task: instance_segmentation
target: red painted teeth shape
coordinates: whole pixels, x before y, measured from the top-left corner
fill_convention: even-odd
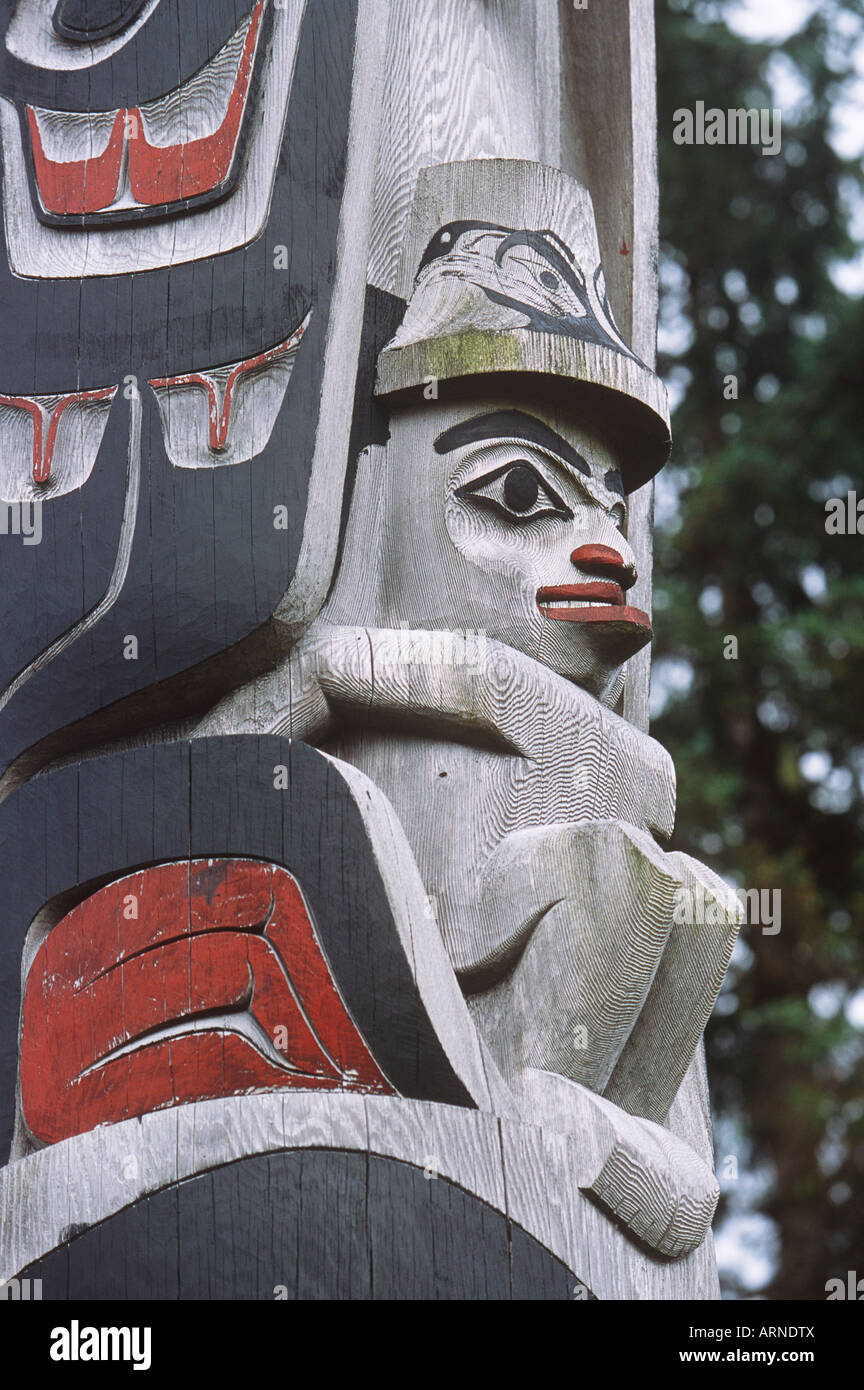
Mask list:
[[[307,326],[308,317],[296,332],[282,342],[264,352],[239,362],[220,374],[215,371],[195,371],[170,377],[153,379],[148,383],[157,393],[185,386],[201,387],[207,394],[210,448],[215,452],[225,450],[228,440],[234,396],[236,385],[245,378],[288,356],[298,346]]]
[[[32,475],[34,483],[45,483],[50,479],[61,418],[70,406],[91,404],[112,399],[116,393],[116,386],[93,390],[74,392],[55,397],[32,397],[0,394],[0,405],[23,410],[30,416],[33,427]]]
[[[69,113],[46,111],[30,106],[26,108],[39,199],[46,214],[82,217],[112,211],[170,206],[219,190],[229,178],[236,158],[242,124],[248,100],[266,0],[259,0],[246,26],[237,33],[204,70],[184,86],[153,103],[115,111],[104,149],[83,159],[58,159],[45,152],[45,137],[50,129],[54,134],[52,149],[62,139],[65,119],[67,132],[76,126],[91,140],[93,119]],[[217,102],[227,79],[231,83],[223,116],[217,128],[199,136],[169,143],[154,142],[147,133],[195,109],[195,93],[209,78]],[[231,71],[225,76],[226,59],[231,60]],[[111,112],[95,117],[105,123]],[[235,48],[239,48],[239,57],[233,58]],[[124,170],[129,184],[124,187]]]

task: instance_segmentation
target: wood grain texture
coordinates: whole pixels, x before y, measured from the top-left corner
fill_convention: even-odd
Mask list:
[[[388,57],[389,76],[381,139],[369,275],[370,283],[396,294],[399,262],[418,170],[457,159],[512,157],[557,163],[559,148],[559,51],[558,18],[553,0],[502,0],[492,7],[479,0],[437,0],[420,4],[398,0],[392,10]],[[529,72],[534,89],[534,100],[517,100]]]
[[[507,1109],[507,1095],[494,1064],[470,1024],[467,1007],[450,966],[404,834],[379,790],[353,767],[345,767],[296,740],[205,739],[118,754],[46,773],[20,790],[0,808],[1,875],[8,887],[0,963],[0,1107],[4,1145],[11,1139],[15,1107],[22,952],[31,971],[40,947],[66,909],[135,866],[232,856],[255,859],[287,868],[300,886],[333,978],[352,1020],[391,1086],[402,1095],[432,1096],[457,1105]],[[150,931],[146,914],[136,922],[123,919],[123,935],[136,939]],[[17,1156],[33,1147],[19,1115],[13,1152]],[[73,951],[63,973],[76,979],[82,967]],[[104,823],[104,806],[114,810],[110,822]]]
[[[573,1276],[563,1263],[499,1212],[443,1179],[431,1184],[419,1170],[389,1159],[326,1150],[247,1159],[164,1191],[115,1216],[38,1263],[44,1298],[212,1300],[442,1301],[565,1300],[571,1296]]]
[[[94,51],[103,62],[129,43],[159,4],[159,0],[147,0],[135,6],[135,12],[122,27],[111,27],[111,32],[86,32],[88,42],[74,48],[66,41],[71,35],[60,32],[53,22],[55,12],[59,14],[62,26],[64,10],[70,12],[65,19],[65,28],[80,30],[81,15],[75,16],[73,11],[82,9],[80,5],[66,4],[59,6],[44,0],[21,0],[15,6],[5,38],[7,50],[18,59],[46,70],[71,71],[93,65]]]
[[[103,154],[104,132],[96,127],[97,103],[91,95],[75,114],[33,108],[24,124],[10,99],[0,100],[0,137],[4,151],[4,203],[7,245],[12,267],[18,275],[50,279],[121,275],[191,262],[243,246],[260,234],[267,222],[306,0],[295,1],[273,10],[274,39],[266,54],[262,37],[259,87],[268,94],[252,127],[243,168],[236,150],[241,125],[231,122],[230,101],[222,103],[212,86],[235,85],[231,74],[219,72],[219,50],[209,58],[213,79],[197,74],[164,93],[157,88],[158,105],[144,100],[104,113],[111,133]],[[194,136],[201,90],[209,88],[232,127],[230,145],[224,151],[191,146],[189,152],[169,159],[169,146],[157,131],[160,109],[179,111],[181,139]],[[110,221],[102,209],[117,201],[120,224],[155,203],[162,216],[131,231],[125,226],[90,229],[86,212],[103,214],[96,221]],[[221,205],[194,210],[210,181],[212,194],[224,197]],[[39,218],[31,196],[31,179],[37,206],[54,214],[54,227]],[[118,187],[121,169],[129,167],[130,188],[125,198]],[[251,82],[251,65],[246,83],[237,84],[244,111]],[[187,214],[179,223],[165,218],[174,203]],[[215,122],[197,118],[205,142],[219,132],[203,133]],[[146,156],[148,122],[154,134],[154,154]],[[79,227],[71,231],[63,221],[77,216]],[[202,164],[199,178],[190,177],[199,158]],[[227,48],[229,61],[236,57],[229,38]],[[50,135],[53,161],[44,149]],[[231,171],[236,177],[236,188],[227,183]],[[115,146],[117,154],[110,168],[106,167]],[[77,151],[81,177],[75,179]]]
[[[112,386],[55,396],[0,396],[0,437],[2,441],[3,473],[0,491],[4,500],[41,499],[60,495],[82,485],[90,475],[104,434],[111,404],[118,388]],[[21,468],[22,456],[26,460],[28,443],[31,447],[31,469]]]
[[[480,897],[504,940],[496,946],[509,970],[503,980],[491,953],[485,958],[483,976],[501,981],[472,994],[472,1013],[507,1076],[525,1064],[556,1072],[611,1098],[628,1111],[662,1123],[691,1059],[723,979],[737,934],[738,913],[726,913],[727,887],[702,866],[696,866],[710,902],[721,905],[720,921],[712,926],[688,927],[675,923],[676,903],[695,881],[688,865],[660,851],[651,836],[619,821],[596,820],[510,835],[484,867]]]
[[[346,1010],[332,976],[299,885],[284,869],[250,860],[209,859],[158,866],[118,880],[93,894],[59,921],[37,951],[27,975],[21,1023],[21,1109],[27,1129],[39,1142],[50,1143],[93,1127],[193,1099],[285,1087],[391,1090]]]
[[[279,727],[325,742],[342,759],[358,765],[385,790],[407,832],[453,962],[469,995],[473,1018],[510,1084],[520,1093],[526,1070],[559,1073],[612,1098],[625,1111],[662,1123],[693,1058],[735,940],[737,913],[727,914],[725,885],[697,862],[662,852],[648,830],[670,833],[674,782],[667,757],[659,747],[576,687],[531,659],[495,642],[442,645],[425,632],[334,629],[314,626],[286,669],[258,686],[246,708],[249,728]],[[610,1189],[620,1184],[617,1208],[647,1242],[664,1230],[668,1253],[679,1254],[695,1236],[702,1240],[716,1204],[716,1185],[703,1160],[711,1152],[705,1110],[682,1102],[674,1120],[686,1145],[659,1130],[660,1147],[680,1157],[682,1190],[676,1190],[674,1160],[665,1161],[665,1197],[647,1201],[634,1177],[629,1138],[610,1154],[594,1195],[611,1209]],[[716,927],[675,925],[675,902],[696,882],[724,910]],[[581,1119],[582,1090],[563,1088],[556,1096],[558,1125],[587,1135],[591,1123]],[[205,728],[234,725],[238,707],[229,701]],[[680,1196],[681,1226],[671,1220]],[[531,1090],[527,1114],[538,1105]]]
[[[4,551],[13,610],[0,705],[0,764],[13,763],[0,813],[0,872],[8,885],[0,947],[0,1110],[14,1161],[0,1171],[0,1271],[38,1273],[59,1296],[316,1298],[713,1297],[717,1291],[709,1229],[717,1197],[700,1037],[735,938],[731,916],[707,930],[675,916],[676,897],[694,886],[722,906],[723,886],[703,865],[661,849],[674,820],[674,769],[647,733],[651,475],[666,457],[669,415],[654,369],[657,222],[651,0],[614,0],[578,12],[568,0],[212,0],[56,11],[22,0],[0,57],[4,213],[0,305],[11,344],[0,385],[1,491],[46,501],[45,549]],[[133,663],[117,658],[129,632],[143,648]]]
[[[278,607],[280,633],[289,638],[308,622],[327,592],[336,552],[361,331],[382,65],[379,3],[358,16],[348,0],[325,0],[302,13],[297,61],[275,71],[268,112],[284,97],[291,111],[274,154],[266,236],[207,259],[207,242],[195,240],[196,262],[151,269],[145,275],[62,277],[62,260],[50,259],[51,280],[21,279],[0,256],[4,397],[42,398],[115,385],[116,393],[98,453],[76,489],[43,498],[43,540],[32,547],[0,537],[0,572],[10,600],[3,683],[8,705],[0,718],[0,765],[27,753],[30,765],[68,751],[68,736],[31,755],[33,746],[131,696],[137,711],[117,720],[120,729],[179,711],[187,699],[205,699],[213,681],[225,688],[265,663],[267,625]],[[149,384],[196,375],[206,380],[251,361],[224,432],[227,450],[188,451],[193,424],[162,414]],[[260,358],[304,329],[302,344],[278,382],[268,382]],[[203,11],[176,51],[203,60],[214,38]],[[31,441],[22,435],[9,464],[16,499],[31,471]],[[127,481],[117,463],[134,444],[140,426],[140,473]],[[138,73],[139,93],[161,77],[161,56],[153,52]],[[164,222],[124,230],[130,269],[136,240]],[[316,67],[327,73],[326,114],[318,119]],[[226,649],[248,638],[251,644],[239,671]],[[164,694],[164,684],[191,667],[197,675]],[[124,81],[137,38],[122,52]],[[124,656],[129,633],[138,641],[135,659]],[[254,377],[254,409],[241,399]],[[84,232],[51,230],[76,244]],[[267,430],[261,392],[265,392],[273,430]],[[12,684],[26,670],[28,689]],[[178,448],[186,450],[185,466],[176,466]],[[68,95],[87,104],[87,89]],[[294,11],[278,12],[277,29]]]
[[[651,0],[611,0],[577,9],[569,0],[521,0],[489,6],[478,0],[402,0],[393,8],[388,54],[389,76],[380,154],[369,282],[391,291],[395,288],[411,201],[421,167],[477,158],[521,158],[553,165],[576,177],[590,189],[597,214],[600,248],[616,318],[640,358],[653,367],[656,341],[658,184],[656,158],[654,20]],[[652,487],[648,485],[633,498],[627,533],[637,555],[640,580],[634,599],[650,613],[651,585]],[[646,653],[632,663],[623,712],[641,729],[647,729],[650,659]],[[526,72],[532,75],[531,100],[510,100],[510,93],[523,91]]]
[[[629,441],[638,430],[638,461],[625,450],[624,484],[629,492],[665,463],[670,443],[665,387],[632,351],[618,329],[607,296],[591,197],[583,186],[557,170],[533,161],[485,159],[436,166],[420,173],[401,258],[397,292],[409,302],[404,321],[379,358],[376,391],[387,396],[430,381],[493,373],[530,372],[548,380],[586,381],[616,393],[615,410],[632,414],[633,424],[623,430]]]
[[[120,819],[118,844],[93,846],[89,863],[76,860],[75,874],[98,880],[114,857],[130,862],[185,842],[192,857],[205,851],[215,843],[226,844],[226,825],[232,838],[242,834],[246,848],[272,858],[279,842],[285,845],[279,853],[291,863],[315,911],[315,919],[332,964],[357,1017],[363,1018],[362,988],[371,986],[372,1026],[363,1025],[377,1055],[385,1055],[395,1038],[403,1050],[409,1039],[393,1011],[381,1025],[382,1000],[397,1001],[390,983],[383,992],[374,975],[368,980],[370,961],[369,947],[357,957],[356,936],[351,932],[343,939],[351,954],[339,953],[341,934],[333,936],[328,925],[339,922],[315,888],[309,867],[319,861],[328,841],[319,822],[308,814],[313,807],[325,809],[331,821],[337,806],[335,781],[323,799],[307,775],[301,776],[304,763],[315,768],[317,755],[296,742],[288,746],[275,739],[259,750],[262,776],[253,799],[244,794],[241,770],[255,767],[248,740],[236,737],[226,740],[199,740],[188,746],[191,766],[175,757],[179,749],[163,749],[166,770],[173,768],[177,792],[191,785],[193,816],[188,826],[181,806],[174,840],[166,837],[165,803],[173,799],[164,772],[155,781],[156,794],[143,821],[139,820],[141,781],[131,775],[137,761],[144,773],[148,764],[142,753],[116,761],[111,776],[111,759],[97,759],[66,777],[81,818],[88,821],[88,805],[96,796],[101,804],[112,787],[116,805],[118,767],[124,767],[128,822]],[[499,1115],[526,1109],[528,1114],[537,1114],[534,1098],[519,1096],[519,1068],[510,1068],[517,1093],[509,1099],[482,1041],[473,1033],[465,1007],[436,937],[435,923],[428,914],[418,874],[413,895],[405,889],[415,871],[399,825],[379,791],[355,770],[325,760],[351,787],[351,794],[390,886],[389,896],[416,984],[428,1001],[437,1039],[449,1038],[450,1053],[464,1078],[469,1079],[483,1108]],[[637,1155],[642,1171],[641,1188],[631,1180],[631,1167],[621,1160],[610,1162],[621,1145],[615,1126],[607,1131],[609,1138],[598,1169],[584,1140],[589,1131],[600,1133],[596,1123],[587,1127],[576,1099],[584,1093],[578,1088],[569,1098],[575,1107],[559,1106],[559,1123],[569,1134],[582,1134],[580,1153],[589,1164],[579,1184],[588,1190],[604,1174],[603,1182],[593,1195],[618,1214],[640,1238],[660,1240],[663,1250],[680,1256],[701,1239],[713,1207],[713,1179],[701,1175],[701,1196],[692,1198],[694,1215],[682,1234],[668,1216],[662,1220],[650,1215],[668,1203],[668,1191],[675,1191],[676,1174],[664,1159],[657,1171],[653,1157],[651,1132],[632,1126],[622,1152]],[[293,770],[289,783],[296,791],[289,823],[294,834],[283,842],[276,816],[269,813],[264,789],[275,762],[281,756]],[[46,795],[63,815],[63,787],[56,775],[46,774],[9,804],[27,841],[33,842],[26,802],[39,792],[43,816]],[[352,858],[342,886],[353,896],[348,901],[370,904],[370,893],[362,891],[359,879],[360,859]],[[52,875],[32,900],[37,903],[50,884],[62,886],[55,844],[48,860]],[[427,1061],[416,1053],[424,1083],[428,1086],[436,1067],[427,1047]],[[217,788],[233,787],[239,799],[220,810]],[[345,861],[347,825],[337,826],[334,843]],[[44,940],[63,956],[63,932],[56,928]],[[344,970],[348,960],[362,962],[362,974],[352,984]],[[691,1170],[700,1171],[694,1155],[685,1162],[680,1176],[692,1186]],[[239,811],[243,805],[255,805],[260,812],[259,828]],[[410,1089],[411,1081],[411,1047],[401,1066]],[[77,977],[86,966],[74,951],[69,962]],[[134,927],[131,945],[137,933],[153,931],[145,916],[140,927]],[[128,981],[127,1023],[136,995]],[[382,942],[380,917],[370,942]],[[161,845],[152,842],[153,825],[159,824]],[[394,1054],[390,1052],[386,1070],[394,1072]],[[30,956],[32,973],[38,961],[38,950]],[[308,850],[297,839],[298,830],[307,838]],[[425,1142],[436,1149],[439,1141],[428,1135]],[[490,1028],[486,1040],[495,1047],[494,1031]],[[137,971],[140,956],[133,953],[131,963]],[[182,993],[185,965],[177,980]],[[237,909],[236,894],[231,897],[232,910]],[[148,993],[145,989],[140,1002],[147,1004]],[[110,1015],[101,1020],[110,1028]],[[622,1188],[613,1197],[616,1183]],[[98,935],[91,944],[97,950]],[[506,1048],[502,1057],[507,1068]],[[30,865],[21,866],[29,874]]]
[[[656,77],[654,15],[651,0],[612,0],[580,10],[560,0],[562,35],[562,164],[590,188],[597,216],[599,241],[611,299],[622,331],[642,360],[653,368],[656,354],[659,185],[656,140]],[[640,578],[633,597],[639,606],[650,612],[653,520],[653,483],[648,484],[631,498],[627,535],[636,555]],[[621,712],[638,727],[647,730],[651,655],[644,653],[633,658]],[[614,73],[613,80],[603,82],[603,103],[597,103],[597,72]]]
[[[502,1213],[558,1259],[599,1298],[717,1297],[710,1241],[674,1262],[645,1254],[579,1189],[595,1180],[595,1160],[579,1140],[502,1120],[492,1123],[480,1113],[379,1097],[300,1094],[242,1097],[193,1104],[97,1130],[41,1151],[26,1162],[0,1171],[0,1209],[10,1215],[0,1223],[0,1278],[24,1269],[60,1245],[70,1230],[90,1229],[148,1194],[163,1191],[179,1180],[210,1172],[245,1155],[324,1149],[373,1154],[412,1164],[428,1183],[449,1181]],[[95,1185],[65,1184],[70,1164],[99,1175]],[[194,1232],[189,1242],[201,1244]]]

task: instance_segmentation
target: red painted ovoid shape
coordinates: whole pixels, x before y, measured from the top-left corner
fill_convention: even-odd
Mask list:
[[[581,565],[592,568],[600,567],[623,571],[629,570],[620,552],[612,547],[598,543],[590,543],[580,546],[571,553],[571,562],[577,567]],[[633,569],[630,583],[635,582],[637,572]]]
[[[169,205],[217,190],[229,176],[234,159],[249,92],[265,0],[259,0],[251,18],[225,114],[218,128],[206,136],[165,146],[152,145],[147,139],[140,107],[117,109],[107,144],[100,154],[84,160],[52,160],[45,152],[34,107],[26,107],[35,173],[41,203],[46,212],[60,216],[82,216],[107,210],[118,199],[125,154],[128,150],[128,174],[130,194],[139,208]]]
[[[57,434],[61,417],[70,405],[111,399],[116,393],[116,386],[61,395],[59,399],[49,398],[45,401],[35,397],[0,395],[0,406],[23,409],[30,415],[33,426],[33,440],[32,473],[34,482],[41,483],[48,481],[51,472]],[[47,433],[45,429],[46,419],[48,426]]]
[[[282,867],[244,859],[179,861],[146,869],[104,886],[63,917],[37,951],[26,980],[22,1017],[20,1074],[22,1113],[35,1139],[50,1144],[98,1126],[189,1101],[296,1087],[394,1094],[340,998],[297,881]]]

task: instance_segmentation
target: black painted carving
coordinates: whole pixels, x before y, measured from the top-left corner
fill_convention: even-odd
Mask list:
[[[229,38],[252,8],[253,0],[207,0],[206,5],[196,6],[191,23],[188,0],[162,0],[138,31],[114,53],[89,66],[72,70],[41,69],[26,63],[0,45],[0,92],[12,99],[51,109],[73,111],[103,111],[152,101],[181,85],[208,61]]]
[[[261,20],[262,29],[258,44],[236,153],[227,177],[213,189],[199,195],[166,203],[81,214],[57,214],[45,209],[40,199],[36,177],[33,147],[25,103],[17,103],[22,145],[26,158],[28,181],[34,213],[40,221],[48,225],[73,229],[91,229],[144,223],[182,215],[221,202],[234,191],[244,167],[247,154],[250,130],[262,99],[261,80],[268,46],[271,39],[274,9],[268,4]],[[90,105],[83,110],[98,109]]]
[[[437,262],[440,275],[452,275],[475,285],[493,302],[524,315],[528,321],[527,327],[535,331],[581,338],[638,360],[622,342],[611,337],[597,318],[589,299],[585,277],[571,250],[557,234],[548,230],[514,229],[483,221],[463,221],[452,222],[439,229],[426,248],[420,262],[418,277]],[[483,283],[484,263],[492,262],[506,285],[507,256],[523,247],[533,251],[546,265],[538,274],[538,285],[545,293],[542,298],[553,303],[552,309],[545,307],[540,297],[533,303],[524,298],[524,283],[515,285],[513,294],[508,294]],[[496,243],[493,257],[485,250],[479,250],[474,246],[476,232],[492,232]],[[605,306],[612,322],[611,308],[605,296]],[[446,263],[452,258],[454,262],[452,270]]]
[[[296,1151],[244,1159],[156,1193],[82,1233],[20,1273],[41,1280],[44,1300],[133,1300],[364,1300],[555,1301],[572,1299],[578,1285],[582,1301],[596,1298],[567,1266],[505,1214],[443,1178],[427,1179],[419,1168],[389,1158],[327,1149]]]
[[[569,442],[539,419],[520,410],[500,410],[484,413],[450,427],[434,440],[435,453],[444,454],[472,443],[503,438],[520,439],[556,454],[577,471],[590,478],[591,470],[586,461]]]
[[[144,8],[146,0],[58,0],[52,19],[53,28],[60,38],[85,43],[98,42],[119,33],[133,22]]]
[[[0,248],[0,388],[8,394],[42,394],[137,381],[143,406],[141,489],[129,568],[118,597],[99,622],[24,683],[0,714],[0,770],[44,736],[220,653],[265,623],[292,579],[302,536],[330,307],[350,104],[355,0],[316,0],[304,20],[268,227],[253,244],[209,260],[128,276],[52,281],[23,280],[11,274],[4,244]],[[116,559],[126,479],[125,425],[129,405],[118,391],[96,468],[82,489],[43,504],[43,542],[28,549],[16,536],[0,536],[0,592],[5,598],[3,688],[51,643],[79,623],[104,593]],[[292,333],[312,309],[278,421],[263,452],[247,463],[209,469],[174,469],[168,461],[149,380],[253,357]],[[138,660],[123,660],[123,641],[129,633],[139,637]],[[275,268],[274,247],[287,246],[290,271]],[[288,530],[273,527],[275,505],[288,507]]]

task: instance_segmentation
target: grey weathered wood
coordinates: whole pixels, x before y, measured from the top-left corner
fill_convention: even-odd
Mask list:
[[[392,1157],[428,1173],[428,1181],[446,1180],[502,1211],[572,1269],[599,1298],[668,1298],[717,1296],[710,1237],[682,1259],[658,1261],[633,1242],[579,1190],[591,1177],[591,1160],[578,1140],[505,1120],[490,1121],[484,1114],[399,1100],[311,1095],[237,1097],[195,1104],[116,1125],[62,1142],[0,1172],[0,1204],[19,1218],[0,1227],[0,1278],[7,1278],[61,1245],[68,1230],[92,1227],[145,1195],[169,1189],[173,1183],[236,1162],[241,1156],[324,1148]],[[68,1173],[97,1168],[101,1179],[95,1184],[69,1183]],[[139,1177],[133,1174],[132,1158],[139,1164]]]
[[[456,160],[499,157],[533,159],[571,172],[592,191],[611,300],[624,335],[642,360],[653,366],[656,352],[658,223],[658,190],[655,123],[656,91],[652,0],[609,0],[579,9],[567,0],[505,0],[491,7],[477,0],[437,0],[423,5],[401,0],[391,14],[390,71],[381,145],[369,279],[389,291],[395,286],[412,194],[420,168]],[[632,498],[627,535],[636,553],[640,579],[633,598],[650,613],[653,486],[649,483]],[[645,653],[632,659],[623,712],[636,725],[647,730],[650,659]],[[531,73],[531,100],[525,88],[525,74]]]
[[[231,265],[232,313],[270,323],[269,261],[283,238],[288,135],[314,149],[332,114],[311,95],[285,136],[292,90],[351,48],[336,12],[298,0],[272,6],[273,38],[259,74],[267,97],[249,130],[238,180],[210,205],[72,229],[37,214],[17,106],[28,63],[39,76],[38,118],[47,143],[86,138],[69,114],[87,83],[98,148],[152,23],[169,33],[176,8],[147,5],[125,35],[78,48],[47,31],[48,6],[21,0],[6,40],[10,88],[0,90],[9,312],[36,285],[35,402],[64,382],[72,291],[97,309],[82,315],[84,359],[113,367],[132,352],[149,285],[171,291],[164,362],[147,359],[148,394],[98,420],[59,456],[44,499],[67,504],[93,473],[107,498],[106,445],[129,438],[120,545],[106,575],[101,551],[81,609],[11,670],[0,713],[33,681],[4,788],[44,818],[46,851],[22,926],[11,911],[1,999],[12,1001],[64,913],[128,871],[222,854],[297,870],[300,858],[344,891],[340,923],[315,923],[337,995],[394,1094],[360,1095],[345,1089],[228,1094],[117,1120],[40,1148],[17,1094],[13,1161],[0,1171],[0,1279],[43,1266],[68,1294],[99,1287],[138,1298],[145,1269],[162,1297],[268,1297],[272,1281],[296,1297],[564,1297],[713,1298],[718,1292],[709,1227],[717,1199],[701,1038],[738,926],[721,882],[696,860],[663,849],[675,823],[672,761],[647,733],[652,479],[668,453],[668,404],[655,372],[657,209],[653,20],[650,0],[497,0],[359,0],[348,147],[334,145],[322,205],[346,171],[324,318],[315,295],[282,314],[267,341],[228,350],[216,269]],[[151,519],[185,488],[199,507],[176,511],[176,532],[153,559],[141,626],[174,583],[174,643],[139,683],[106,684],[101,709],[54,661],[93,640],[93,681],[112,668],[98,641],[138,560],[133,529],[140,496]],[[216,0],[195,12],[183,79],[206,57],[205,90],[250,7]],[[264,598],[248,533],[285,502],[296,544]],[[0,406],[0,481],[30,498],[20,401]],[[288,456],[285,399],[312,425],[286,473],[241,471],[269,450]],[[215,444],[212,431],[235,367],[257,362],[237,391],[233,435]],[[678,920],[676,902],[695,886],[720,910],[713,926]],[[183,664],[182,632],[197,640],[207,604],[226,633]],[[167,44],[143,65],[159,96],[178,86]],[[254,1029],[225,1009],[193,1024],[226,1040]],[[251,611],[236,628],[227,570],[213,563],[217,535]],[[72,766],[45,774],[60,806],[43,812],[31,774],[55,758]],[[93,788],[120,823],[98,841]],[[292,782],[287,812],[274,797],[276,756]],[[306,257],[298,218],[288,260]],[[129,58],[116,95],[105,74]],[[53,722],[32,720],[50,691]]]

